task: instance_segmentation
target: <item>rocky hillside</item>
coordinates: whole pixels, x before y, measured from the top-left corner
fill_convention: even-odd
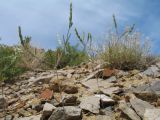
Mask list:
[[[111,69],[95,63],[89,63],[74,67],[67,67],[63,69],[55,71],[54,70],[48,71],[43,71],[39,70],[25,73],[19,77],[11,84],[5,83],[1,89],[0,102],[0,120],[160,120],[160,98],[159,100],[160,93],[160,64],[153,65],[144,71],[133,70],[131,71],[126,71]]]

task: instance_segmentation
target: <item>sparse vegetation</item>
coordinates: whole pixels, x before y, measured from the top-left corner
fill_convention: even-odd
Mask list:
[[[12,47],[6,46],[1,44],[0,47],[0,59],[1,57],[0,62],[0,80],[10,80],[14,77],[25,71],[25,68],[24,68],[20,66],[19,65],[20,58],[19,53],[16,48],[17,47]]]
[[[73,26],[72,15],[72,1],[70,4],[70,11],[68,27],[66,34],[63,34],[58,40],[59,44],[54,51],[53,49],[46,50],[33,46],[31,36],[23,36],[20,25],[18,28],[19,44],[11,46],[0,44],[0,119],[9,120],[26,119],[31,120],[85,120],[89,120],[94,119],[99,120],[103,119],[108,120],[132,120],[153,119],[152,116],[158,119],[160,110],[160,94],[159,96],[160,86],[160,63],[156,56],[150,53],[150,45],[148,40],[142,40],[140,33],[135,30],[135,25],[127,27],[124,31],[120,31],[114,14],[113,17],[114,28],[113,32],[107,33],[107,36],[104,42],[93,41],[94,38],[90,32],[86,33],[77,29],[77,27]],[[72,45],[72,37],[75,41]]]
[[[45,54],[45,62],[46,60],[49,64],[48,65],[49,68],[53,68],[55,66],[57,57],[56,57],[58,53],[61,53],[62,55],[58,65],[57,64],[57,68],[62,68],[68,65],[68,66],[72,66],[79,65],[81,63],[86,61],[88,57],[85,52],[78,50],[77,46],[68,46],[67,52],[69,53],[65,53],[64,49],[62,48],[57,48],[57,50],[56,51],[48,50]]]
[[[31,43],[31,37],[27,36],[23,37],[21,30],[21,27],[19,27],[18,30],[20,42],[21,43],[19,47],[19,48],[21,52],[20,56],[21,60],[20,58],[21,61],[20,64],[21,66],[30,70],[33,70],[37,68],[41,68],[42,67],[41,64],[43,60],[44,54],[45,51],[42,49],[37,48],[32,46]]]
[[[61,40],[62,44],[62,45],[58,47],[55,51],[49,50],[45,53],[45,62],[46,60],[49,64],[47,65],[51,68],[55,67],[55,64],[57,68],[62,68],[68,65],[69,66],[79,65],[80,63],[84,62],[88,59],[87,50],[86,52],[86,47],[87,47],[84,39],[84,35],[82,39],[81,36],[79,36],[77,29],[75,29],[76,33],[77,36],[80,42],[83,46],[83,48],[82,50],[78,48],[78,44],[76,45],[75,46],[70,44],[71,32],[72,26],[73,28],[72,13],[72,3],[70,3],[70,10],[69,23],[68,30],[66,35],[63,35],[63,40]],[[88,33],[88,35],[87,44],[90,40],[91,42],[92,37],[90,33]]]
[[[131,27],[126,28],[126,30],[121,34],[119,34],[118,27],[115,17],[114,15],[113,18],[115,28],[115,32],[108,34],[107,43],[104,47],[105,49],[102,55],[103,60],[109,63],[111,67],[119,69],[127,70],[134,69],[143,69],[149,65],[151,61],[149,61],[147,60],[150,50],[149,44],[147,42],[149,41],[146,41],[143,45],[141,38],[140,33],[134,31],[134,25]],[[154,58],[152,55],[152,60],[153,62]]]
[[[71,45],[70,41],[71,37],[71,31],[73,27],[72,14],[72,2],[70,5],[70,12],[68,29],[66,35],[63,35],[62,40],[61,38],[62,45],[58,46],[56,50],[49,50],[45,52],[44,50],[36,48],[31,45],[31,37],[27,36],[23,37],[20,26],[18,30],[21,44],[15,47],[11,47],[0,45],[0,58],[1,56],[0,65],[0,70],[1,78],[8,79],[21,73],[25,70],[33,70],[37,68],[43,68],[47,69],[62,68],[69,65],[70,66],[79,65],[79,64],[88,60],[94,56],[95,58],[95,53],[100,56],[104,61],[109,63],[110,67],[120,69],[126,70],[135,69],[143,69],[155,61],[155,57],[149,54],[149,47],[147,43],[142,44],[140,33],[134,31],[134,25],[127,28],[121,35],[118,29],[118,25],[115,17],[113,14],[113,19],[115,30],[115,32],[108,34],[107,42],[105,46],[104,45],[105,50],[98,52],[93,50],[92,36],[90,32],[86,36],[84,32],[81,36],[76,27],[74,30],[78,40],[77,44],[80,43],[81,47],[79,47],[79,44],[75,45]]]

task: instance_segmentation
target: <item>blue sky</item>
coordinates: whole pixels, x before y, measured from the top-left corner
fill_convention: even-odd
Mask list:
[[[149,37],[153,42],[153,47],[152,51],[155,53],[160,53],[159,47],[160,45],[159,34],[160,36],[160,7],[159,9],[160,4],[160,0],[72,0],[73,4],[73,17],[74,27],[76,26],[80,31],[91,32],[96,40],[100,41],[104,39],[104,35],[106,34],[108,30],[112,28],[112,16],[113,12],[116,15],[120,28],[122,28],[126,25],[130,25],[134,23],[136,24],[136,29],[141,32],[143,36]],[[22,28],[23,34],[26,35],[32,36],[32,41],[34,45],[45,48],[55,48],[57,45],[57,34],[61,35],[65,34],[68,26],[69,6],[70,0],[1,0],[0,7],[0,37],[2,38],[1,43],[9,44],[10,45],[18,43],[18,39],[17,28],[20,25]],[[72,39],[73,44],[77,39]]]

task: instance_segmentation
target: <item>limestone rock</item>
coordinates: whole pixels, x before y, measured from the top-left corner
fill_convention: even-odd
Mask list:
[[[119,104],[119,109],[132,120],[141,120],[141,118],[136,114],[134,110],[129,107],[125,101],[120,101]]]
[[[155,66],[152,66],[150,67],[141,74],[144,74],[148,76],[157,77],[159,77],[159,68]]]
[[[103,94],[98,94],[100,95],[94,95],[100,99],[100,106],[104,108],[105,107],[112,105],[114,105],[115,101],[109,97]]]
[[[144,120],[160,120],[160,109],[146,109],[144,115]]]
[[[122,90],[124,89],[117,87],[108,87],[110,88],[102,89],[101,90],[103,94],[111,96],[113,94],[118,94],[124,91]]]
[[[147,102],[137,98],[131,98],[130,101],[131,105],[139,116],[143,117],[144,113],[145,113],[145,109],[154,109],[155,107]]]
[[[111,78],[106,79],[107,82],[116,83],[117,81],[116,77],[114,76],[109,77]]]
[[[82,85],[89,89],[89,91],[94,92],[96,92],[100,89],[108,88],[114,84],[112,83],[110,83],[105,80],[101,79],[91,79],[87,81],[82,81]]]
[[[133,88],[133,87],[129,90],[131,91],[141,97],[142,97],[143,100],[145,100],[145,98],[153,100],[155,99],[156,100],[155,98],[160,96],[160,79],[155,79],[157,80],[154,80],[150,83],[142,85],[140,85],[138,86]]]
[[[52,113],[54,109],[55,111],[56,107],[49,103],[45,103],[43,109],[43,111],[42,118],[45,119],[49,117],[50,117],[51,113],[52,115]]]
[[[84,110],[91,111],[89,112],[95,113],[99,113],[100,105],[100,98],[95,96],[88,96],[90,97],[86,97],[82,98],[80,105],[80,109],[81,108]]]
[[[65,106],[63,110],[63,107],[56,108],[55,110],[49,118],[48,120],[81,120],[81,109],[77,107],[71,106]]]
[[[76,105],[77,100],[77,96],[73,95],[66,95],[63,100],[63,104],[66,106]],[[62,103],[62,102],[61,101],[61,103]]]

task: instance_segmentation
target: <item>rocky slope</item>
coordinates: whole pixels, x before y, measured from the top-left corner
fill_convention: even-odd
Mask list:
[[[159,100],[160,92],[160,64],[153,65],[144,71],[133,70],[131,71],[114,70],[97,64],[89,63],[74,67],[67,67],[63,69],[55,71],[54,70],[48,71],[42,71],[38,70],[33,72],[28,72],[19,77],[15,82],[11,83],[5,83],[1,89],[0,102],[0,120],[67,120],[160,120],[160,98]]]

